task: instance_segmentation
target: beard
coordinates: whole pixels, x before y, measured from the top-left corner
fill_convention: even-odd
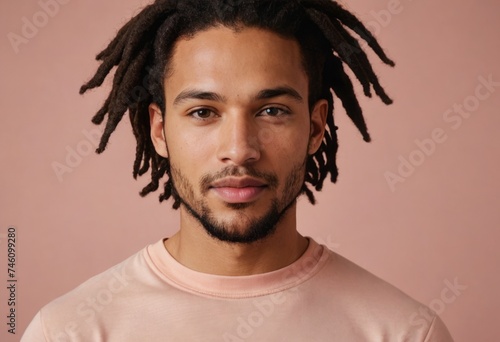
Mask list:
[[[296,202],[297,197],[303,193],[306,162],[307,158],[301,163],[296,163],[285,179],[282,194],[272,199],[269,207],[262,216],[250,218],[243,211],[254,203],[223,203],[228,208],[239,211],[238,223],[244,222],[245,226],[229,223],[216,218],[213,211],[209,207],[205,198],[210,189],[210,185],[213,181],[230,176],[238,177],[247,176],[265,180],[267,184],[266,191],[276,191],[279,187],[278,177],[274,174],[261,172],[250,166],[244,167],[228,167],[214,175],[206,175],[201,178],[199,185],[201,194],[200,198],[196,199],[193,186],[175,165],[170,165],[172,185],[172,196],[184,206],[188,213],[198,221],[210,236],[223,242],[250,244],[270,236],[275,232],[277,225],[286,213]]]

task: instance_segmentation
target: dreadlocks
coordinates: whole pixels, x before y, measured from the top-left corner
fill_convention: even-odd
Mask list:
[[[107,115],[106,126],[96,152],[103,153],[112,134],[128,109],[133,131],[137,143],[133,174],[134,179],[151,169],[151,181],[140,193],[142,197],[158,189],[161,178],[167,175],[164,191],[160,196],[160,202],[174,197],[173,209],[180,207],[180,200],[171,181],[169,160],[157,154],[150,138],[149,105],[156,102],[165,114],[164,83],[170,72],[169,65],[175,43],[180,37],[191,37],[197,32],[220,25],[232,28],[251,27],[266,29],[282,36],[297,39],[303,56],[304,68],[309,78],[309,108],[319,99],[326,99],[329,107],[326,130],[321,146],[315,154],[307,158],[305,182],[302,189],[311,203],[315,203],[314,195],[305,183],[310,183],[317,191],[321,190],[328,173],[332,182],[336,181],[338,174],[336,159],[338,145],[333,113],[334,105],[334,95],[340,99],[347,114],[368,143],[370,139],[364,118],[350,79],[344,70],[344,65],[348,66],[362,86],[365,96],[372,97],[372,90],[386,104],[392,103],[379,82],[366,55],[354,33],[366,43],[385,64],[394,66],[394,62],[387,57],[375,38],[355,16],[333,0],[223,0],[206,1],[196,0],[157,0],[152,4],[147,6],[120,29],[116,36],[96,58],[101,63],[93,78],[81,87],[80,94],[100,86],[112,69],[116,66],[112,88],[107,99],[91,121],[96,124],[101,124]]]

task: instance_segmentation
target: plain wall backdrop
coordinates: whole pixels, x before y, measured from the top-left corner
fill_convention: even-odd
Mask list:
[[[340,175],[337,184],[327,184],[313,207],[303,197],[299,202],[299,231],[313,237],[438,311],[457,341],[498,341],[500,237],[499,183],[500,71],[500,2],[492,0],[441,0],[346,0],[346,5],[365,21],[397,65],[394,70],[371,58],[382,83],[396,103],[385,107],[378,98],[366,99],[359,92],[373,142],[365,144],[338,102],[336,112],[340,145],[338,160]],[[158,192],[141,199],[138,193],[149,177],[134,181],[131,175],[135,144],[127,118],[120,125],[103,155],[95,155],[92,136],[97,129],[90,121],[110,89],[109,78],[103,88],[80,97],[78,89],[94,72],[98,64],[93,58],[110,40],[121,26],[147,2],[138,0],[52,0],[2,1],[0,5],[0,141],[1,145],[0,232],[0,341],[17,341],[34,315],[42,306],[96,274],[121,261],[146,245],[174,233],[178,228],[178,213],[170,209],[171,203],[158,204]],[[7,333],[7,228],[17,227],[16,336]],[[65,172],[57,174],[53,165],[66,165]],[[454,287],[452,299],[445,288]]]

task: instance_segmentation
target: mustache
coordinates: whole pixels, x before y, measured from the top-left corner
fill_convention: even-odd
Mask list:
[[[202,193],[206,193],[209,189],[211,184],[216,181],[228,177],[240,177],[247,176],[261,180],[265,182],[269,188],[278,188],[278,177],[274,174],[260,171],[251,166],[242,167],[234,166],[229,166],[214,174],[207,174],[203,176],[200,180],[200,188],[202,191]]]

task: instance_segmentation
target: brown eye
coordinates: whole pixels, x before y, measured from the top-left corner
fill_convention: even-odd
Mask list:
[[[208,109],[199,109],[190,113],[190,115],[194,117],[196,119],[204,120],[205,119],[209,119],[212,115],[213,113],[214,112]]]
[[[262,113],[265,115],[273,117],[286,115],[291,113],[289,111],[278,107],[267,107],[269,108],[265,108],[261,113]]]

